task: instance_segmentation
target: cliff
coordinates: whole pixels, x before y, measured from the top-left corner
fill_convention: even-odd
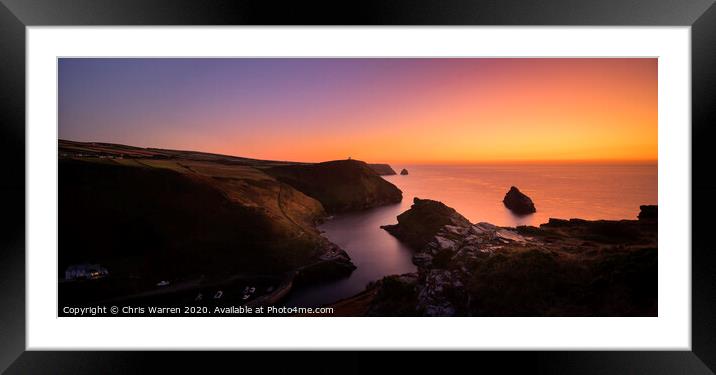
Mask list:
[[[382,178],[364,162],[355,160],[339,160],[314,164],[278,166],[264,170],[267,174],[305,194],[319,201],[329,213],[338,213],[375,207],[389,204],[398,203],[402,200],[402,192],[395,186]]]
[[[400,201],[402,195],[398,189],[381,178],[364,163],[355,161],[321,163],[313,167],[307,164],[253,159],[189,151],[150,149],[103,143],[86,143],[59,140],[59,274],[72,264],[96,263],[109,270],[109,277],[97,281],[60,283],[60,298],[63,303],[80,303],[131,298],[143,301],[191,302],[209,286],[223,289],[222,301],[229,303],[247,303],[266,296],[256,292],[248,301],[243,299],[245,286],[267,284],[265,290],[273,290],[295,278],[294,283],[318,282],[348,275],[355,267],[344,251],[321,236],[315,225],[327,215],[322,199],[331,212],[369,207]],[[321,198],[316,199],[295,188],[292,183]],[[157,283],[162,280],[169,280],[169,286],[158,288]]]
[[[374,170],[377,174],[382,176],[385,175],[395,175],[397,174],[389,164],[368,164],[369,167]]]

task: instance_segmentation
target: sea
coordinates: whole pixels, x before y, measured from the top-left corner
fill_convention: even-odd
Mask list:
[[[582,163],[500,164],[446,165],[409,165],[391,164],[396,171],[406,168],[409,174],[383,177],[403,191],[402,203],[332,217],[319,227],[325,237],[345,250],[358,268],[349,276],[339,280],[294,290],[285,302],[287,306],[314,307],[329,304],[354,295],[365,289],[368,283],[389,275],[413,272],[417,269],[411,260],[412,251],[379,226],[397,223],[397,216],[411,207],[414,197],[437,200],[455,209],[473,223],[486,222],[501,226],[538,225],[547,222],[551,218],[578,218],[592,220],[604,219],[615,220],[637,218],[640,205],[658,204],[658,167],[656,163]],[[535,214],[519,217],[514,215],[501,203],[510,186],[515,186],[533,200],[537,210]]]

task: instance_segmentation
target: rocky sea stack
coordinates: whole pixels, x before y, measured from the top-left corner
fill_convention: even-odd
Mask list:
[[[405,168],[401,170],[400,174],[403,175],[407,175],[409,174],[407,168],[406,170]]]
[[[536,209],[531,199],[526,195],[519,191],[518,187],[512,186],[505,196],[503,200],[504,205],[514,213],[518,215],[526,215],[531,214],[536,212]]]

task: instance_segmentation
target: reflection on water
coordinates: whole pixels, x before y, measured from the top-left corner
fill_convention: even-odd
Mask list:
[[[411,262],[412,251],[378,226],[395,221],[395,217],[401,212],[401,205],[397,204],[354,213],[337,216],[319,227],[330,241],[338,245],[350,255],[352,261],[357,267],[349,277],[328,283],[313,286],[294,291],[284,305],[289,306],[314,307],[354,295],[363,290],[370,281],[374,281],[388,275],[412,272],[417,269]]]
[[[657,204],[657,164],[633,165],[558,164],[538,165],[481,165],[447,166],[391,165],[397,170],[408,168],[410,175],[384,177],[403,191],[403,201],[399,204],[338,216],[321,226],[327,238],[347,251],[357,268],[348,278],[294,292],[286,304],[290,306],[315,306],[351,296],[363,290],[368,283],[388,275],[415,271],[415,267],[411,261],[411,251],[379,227],[386,224],[397,223],[396,216],[410,208],[414,197],[439,200],[455,209],[473,222],[484,221],[503,226],[536,225],[547,222],[549,218],[618,219],[636,219],[641,204]],[[521,218],[515,217],[502,204],[503,196],[513,184],[534,200],[538,213]]]

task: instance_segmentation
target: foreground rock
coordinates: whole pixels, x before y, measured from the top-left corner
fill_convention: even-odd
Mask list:
[[[330,244],[329,250],[324,253],[315,262],[302,267],[297,270],[294,280],[294,285],[307,284],[316,283],[338,278],[349,275],[357,267],[352,263],[350,258],[346,252],[334,244]]]
[[[435,201],[416,199],[411,209],[400,215],[396,225],[383,226],[386,230],[411,246],[415,251],[413,261],[419,267],[416,274],[388,277],[371,285],[360,299],[340,301],[342,306],[351,306],[346,311],[363,311],[369,315],[383,316],[404,315],[427,316],[657,316],[657,220],[590,221],[578,219],[553,219],[539,227],[504,228],[487,223],[472,224],[453,209]]]
[[[408,274],[388,276],[377,281],[369,283],[364,291],[354,296],[338,301],[330,306],[334,309],[330,316],[395,316],[400,317],[411,316],[415,316],[415,306],[417,302],[416,295],[414,292],[418,284],[418,277],[417,273],[408,273]]]
[[[514,213],[518,215],[526,215],[537,212],[534,204],[530,198],[521,192],[514,186],[512,186],[505,196],[503,200],[504,205]]]
[[[341,160],[314,164],[280,166],[267,169],[266,173],[319,201],[328,212],[335,213],[365,209],[389,204],[398,203],[402,200],[402,192],[395,186],[381,177],[364,162],[355,160]]]
[[[401,170],[400,174],[403,175],[407,175],[409,174],[408,170],[404,168],[404,169]]]
[[[389,164],[368,164],[370,168],[374,170],[377,174],[382,176],[385,175],[395,175],[397,174]]]

